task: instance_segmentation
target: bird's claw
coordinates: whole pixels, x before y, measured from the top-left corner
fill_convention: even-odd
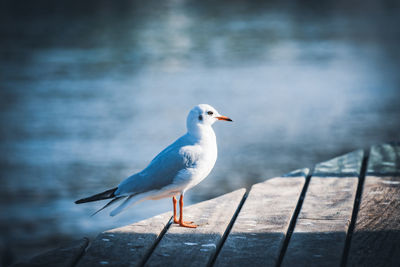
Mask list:
[[[191,223],[194,223],[192,222],[188,222],[190,223],[185,222],[181,222],[178,224],[182,227],[192,228],[196,228],[199,226]]]
[[[191,221],[183,221],[183,224],[192,224],[195,222]],[[174,223],[179,224],[180,224],[179,220],[178,219],[174,219]]]

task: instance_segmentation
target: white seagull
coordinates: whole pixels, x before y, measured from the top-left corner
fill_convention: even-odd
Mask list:
[[[194,107],[189,113],[187,119],[187,133],[182,136],[156,156],[145,169],[138,173],[131,175],[120,183],[117,187],[92,196],[75,201],[76,204],[101,200],[106,199],[113,199],[95,213],[95,214],[117,201],[124,200],[120,205],[113,210],[110,214],[112,216],[119,214],[123,209],[132,204],[145,200],[154,200],[163,198],[172,197],[173,205],[174,222],[184,227],[195,228],[198,226],[190,222],[183,221],[183,197],[185,192],[199,183],[206,178],[214,166],[217,158],[217,146],[215,134],[211,126],[218,120],[233,121],[229,118],[221,115],[211,106],[206,104],[201,104]],[[179,207],[180,205],[180,212],[179,221],[177,218],[176,203],[177,203],[176,195],[180,194]]]

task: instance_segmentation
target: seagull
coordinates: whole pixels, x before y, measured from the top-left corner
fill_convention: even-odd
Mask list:
[[[217,149],[216,136],[212,126],[217,120],[226,121],[233,121],[228,117],[220,115],[215,108],[207,104],[200,104],[191,109],[187,117],[187,133],[179,138],[173,143],[158,154],[149,164],[146,168],[139,172],[130,176],[124,180],[116,187],[83,199],[74,202],[78,204],[107,199],[111,199],[107,204],[93,214],[93,215],[106,208],[115,202],[124,201],[109,214],[114,217],[127,207],[135,203],[146,200],[155,200],[165,198],[172,197],[173,207],[173,222],[183,227],[194,228],[198,227],[192,222],[187,222],[183,220],[183,199],[185,192],[195,186],[208,176],[215,164],[217,157]],[[180,195],[179,203],[180,211],[179,220],[177,217],[177,195]]]

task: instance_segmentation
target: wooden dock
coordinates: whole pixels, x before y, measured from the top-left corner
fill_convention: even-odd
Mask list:
[[[76,266],[80,267],[101,266],[312,266],[400,266],[400,144],[384,144],[365,150],[359,150],[316,165],[310,169],[304,169],[254,185],[249,192],[242,189],[185,208],[185,219],[194,221],[200,226],[196,229],[184,228],[171,223],[171,213],[167,213],[123,227],[101,233],[91,243],[85,238],[62,248],[37,256],[28,263],[19,264],[16,266]]]

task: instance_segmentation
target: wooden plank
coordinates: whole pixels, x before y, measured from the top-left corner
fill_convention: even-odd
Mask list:
[[[400,260],[400,172],[400,146],[398,142],[397,144],[387,144],[374,146],[371,148],[367,171],[367,175],[365,179],[360,205],[350,246],[348,261],[349,266],[363,265],[364,266],[399,266]]]
[[[216,249],[220,244],[221,239],[241,201],[246,189],[241,189],[214,199],[202,202],[184,209],[184,220],[192,220],[200,226],[196,229],[179,227],[178,225],[174,224],[170,227],[154,251],[145,266],[206,266],[215,253]]]
[[[396,176],[400,176],[400,144],[384,144],[382,145],[377,145],[372,147],[370,151],[370,156],[367,171],[367,175],[384,176],[382,175]]]
[[[343,178],[321,177],[312,177],[306,195],[298,220],[306,219],[317,220],[350,220],[352,213],[355,195],[359,179],[342,177]]]
[[[303,169],[298,169],[283,175],[282,177],[305,177],[309,174],[310,170],[309,168],[301,168]]]
[[[351,219],[358,182],[357,178],[360,174],[363,156],[363,150],[358,150],[353,152],[316,165],[313,177],[312,177],[299,215],[285,255],[282,264],[284,266],[339,266],[344,248],[348,229]]]
[[[357,187],[358,179],[344,177],[340,178],[312,177],[308,188],[304,202],[282,263],[283,266],[339,266],[345,243],[348,227],[350,223]]]
[[[140,265],[145,255],[150,252],[156,240],[168,223],[171,217],[171,212],[169,212],[123,227],[114,229],[104,232],[97,236],[97,237],[90,246],[87,252],[78,263],[77,267],[100,266],[136,266]]]
[[[215,262],[215,266],[276,266],[280,252],[293,214],[303,188],[308,170],[303,170],[298,177],[292,178],[277,178],[271,179],[253,186],[234,224],[232,229],[223,246]]]
[[[314,170],[313,176],[322,177],[351,177],[359,175],[362,163],[363,154],[363,150],[356,150],[356,151],[346,154],[324,162],[317,164]]]
[[[72,267],[81,256],[84,252],[89,242],[88,238],[83,238],[83,239],[71,242],[68,244],[61,247],[39,255],[33,258],[29,262],[23,263],[19,263],[12,266],[18,267],[33,266],[43,266],[66,267]]]
[[[381,177],[367,176],[365,180],[360,206],[352,238],[348,260],[348,266],[400,266],[400,176],[394,177]]]

